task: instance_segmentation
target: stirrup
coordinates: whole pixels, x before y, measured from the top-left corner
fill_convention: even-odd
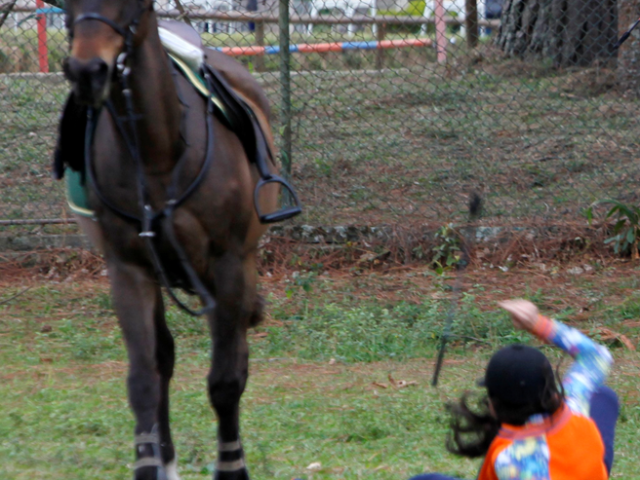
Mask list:
[[[254,190],[254,203],[257,214],[261,223],[266,224],[274,223],[286,220],[300,214],[302,211],[301,205],[296,193],[288,182],[283,178],[279,176],[271,174],[260,179]],[[263,214],[260,209],[259,202],[259,194],[261,189],[265,186],[273,183],[280,184],[290,195],[295,205],[289,207],[285,207],[273,213]]]

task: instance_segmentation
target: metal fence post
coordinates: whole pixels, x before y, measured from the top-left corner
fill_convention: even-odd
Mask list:
[[[384,67],[384,63],[385,55],[384,49],[379,46],[376,53],[376,69],[381,71]],[[376,34],[378,43],[378,45],[385,39],[387,27],[386,23],[374,24],[377,25],[377,30]]]
[[[262,21],[256,21],[254,35],[255,33],[255,45],[262,47],[265,45],[265,23]],[[265,72],[265,62],[264,55],[258,55],[255,60],[255,70],[258,72]]]
[[[290,71],[291,67],[290,44],[289,0],[279,0],[279,30],[280,64],[281,102],[280,108],[282,141],[281,150],[281,160],[283,168],[283,173],[287,178],[291,176],[292,159],[291,155],[292,147],[291,116],[291,76]]]

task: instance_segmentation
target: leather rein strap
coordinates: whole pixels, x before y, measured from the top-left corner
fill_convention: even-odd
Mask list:
[[[92,151],[97,123],[100,111],[89,107],[85,141],[85,168],[90,182],[99,200],[110,210],[122,218],[140,223],[142,228],[139,236],[143,238],[151,256],[154,269],[173,301],[182,309],[191,315],[198,316],[212,311],[215,307],[215,300],[196,272],[184,249],[177,239],[172,219],[175,209],[185,202],[198,188],[208,172],[213,160],[212,147],[214,138],[213,123],[214,106],[210,97],[207,101],[206,128],[207,132],[206,154],[199,173],[182,195],[177,195],[180,168],[176,168],[167,191],[168,197],[162,209],[155,211],[150,203],[143,162],[140,153],[139,140],[135,123],[138,118],[135,114],[129,80],[131,70],[126,63],[133,52],[133,38],[144,10],[142,7],[127,28],[123,28],[113,21],[97,13],[87,13],[79,16],[74,22],[74,26],[81,21],[94,20],[107,24],[125,39],[125,49],[117,58],[117,68],[123,95],[125,99],[126,116],[119,117],[111,101],[106,101],[106,106],[116,125],[136,166],[136,173],[138,201],[142,214],[133,214],[123,210],[112,202],[99,187],[92,159]],[[182,268],[192,287],[204,303],[203,309],[197,311],[193,310],[181,301],[174,292],[154,241],[158,225],[163,218],[165,226],[164,232],[177,255]],[[178,167],[186,161],[186,153],[178,160]],[[206,73],[205,79],[211,86],[211,77]],[[125,127],[125,120],[129,127]]]

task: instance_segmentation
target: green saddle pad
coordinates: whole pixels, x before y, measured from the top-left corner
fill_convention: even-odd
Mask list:
[[[83,217],[92,218],[94,217],[94,213],[91,209],[88,203],[87,190],[86,183],[82,183],[82,174],[69,168],[65,169],[66,194],[67,202],[72,212]]]

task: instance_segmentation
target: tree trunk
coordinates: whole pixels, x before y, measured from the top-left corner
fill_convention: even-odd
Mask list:
[[[596,59],[608,59],[615,55],[614,45],[617,40],[617,11],[616,0],[505,0],[502,15],[502,23],[496,39],[497,44],[507,55],[530,59],[551,59],[556,66],[589,65]]]
[[[619,48],[618,57],[617,72],[620,88],[633,92],[636,96],[640,96],[640,25],[633,32],[623,45]],[[640,0],[618,0],[619,18],[619,35],[625,33],[632,23],[636,21],[640,16]]]

